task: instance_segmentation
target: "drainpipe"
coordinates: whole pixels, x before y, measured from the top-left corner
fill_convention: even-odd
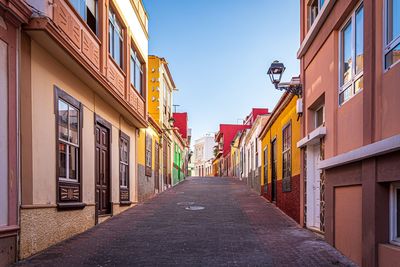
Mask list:
[[[16,121],[17,147],[16,155],[17,161],[17,168],[16,172],[17,186],[18,190],[17,191],[18,196],[17,207],[17,226],[21,227],[20,223],[21,223],[20,215],[21,213],[20,211],[22,190],[21,181],[21,164],[20,141],[20,85],[19,79],[20,77],[20,64],[21,44],[20,46],[21,38],[21,31],[23,27],[19,26],[17,31],[16,42],[16,117]],[[17,259],[19,259],[20,247],[20,236],[18,232],[17,237],[17,242],[16,253]]]

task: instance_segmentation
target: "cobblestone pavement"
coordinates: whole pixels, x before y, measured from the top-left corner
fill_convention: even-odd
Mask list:
[[[313,233],[301,228],[274,206],[247,188],[245,184],[230,178],[190,178],[183,183],[99,225],[84,233],[74,237],[50,248],[44,252],[19,263],[18,266],[217,266],[352,266],[351,262]],[[186,210],[188,206],[203,206],[203,210]]]

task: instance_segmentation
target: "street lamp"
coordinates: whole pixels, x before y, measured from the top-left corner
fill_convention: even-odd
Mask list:
[[[275,60],[271,65],[267,72],[269,76],[271,81],[274,85],[276,89],[280,90],[284,90],[290,93],[294,94],[298,96],[301,96],[302,92],[302,86],[299,77],[292,77],[291,81],[288,83],[281,83],[281,81],[282,75],[286,68],[285,68],[284,64],[279,62],[280,61]]]
[[[278,89],[278,84],[280,83],[282,75],[286,68],[285,68],[284,64],[279,62],[280,61],[274,60],[276,61],[273,61],[267,73],[269,76],[271,81],[275,86],[276,89]]]

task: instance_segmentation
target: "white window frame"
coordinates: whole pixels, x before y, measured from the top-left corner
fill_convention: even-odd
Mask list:
[[[325,107],[326,106],[323,105],[319,106],[316,110],[315,108],[314,115],[314,127],[315,129],[321,126],[325,123]],[[318,126],[317,123],[318,123],[317,120],[318,122],[317,116],[318,112],[321,108],[322,110],[323,121],[322,125]]]
[[[359,93],[363,91],[363,88],[356,92],[355,91],[355,84],[363,75],[363,70],[356,74],[356,50],[355,46],[356,40],[356,14],[360,7],[363,6],[363,0],[356,5],[356,6],[348,17],[343,25],[339,30],[339,60],[338,58],[339,74],[338,79],[339,83],[338,98],[338,103],[339,107],[343,105]],[[351,52],[353,60],[352,61],[352,68],[351,79],[347,82],[342,85],[343,73],[343,69],[342,60],[344,51],[343,46],[343,31],[350,22],[351,24],[351,29],[352,33],[351,38]],[[346,90],[348,87],[351,92],[351,96],[346,100],[340,103],[340,94]],[[363,31],[365,30],[363,26]]]
[[[388,36],[387,32],[388,28],[388,0],[384,0],[384,13],[383,17],[384,21],[383,23],[384,27],[383,32],[383,48],[384,46],[383,53],[383,61],[382,59],[383,64],[383,68],[386,72],[392,68],[396,65],[400,63],[400,60],[399,60],[395,62],[391,65],[386,68],[386,55],[393,49],[398,45],[400,44],[400,35],[396,37],[391,41],[388,44],[387,40]]]
[[[392,183],[390,187],[390,235],[389,239],[391,243],[395,245],[400,246],[400,233],[397,233],[397,216],[396,218],[398,206],[397,205],[397,197],[396,192],[400,187],[400,183]]]

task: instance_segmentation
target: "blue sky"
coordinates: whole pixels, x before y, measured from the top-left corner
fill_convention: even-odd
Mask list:
[[[299,74],[299,61],[295,58],[299,45],[299,0],[276,1],[268,0],[143,0],[149,17],[149,53],[166,58],[179,92],[174,94],[174,103],[179,105],[177,112],[189,112],[189,126],[192,130],[193,141],[205,134],[218,131],[219,123],[237,123],[249,113],[252,107],[265,107],[272,110],[282,93],[274,89],[266,73],[271,62],[276,59],[284,63],[287,68],[282,80],[285,81]]]

